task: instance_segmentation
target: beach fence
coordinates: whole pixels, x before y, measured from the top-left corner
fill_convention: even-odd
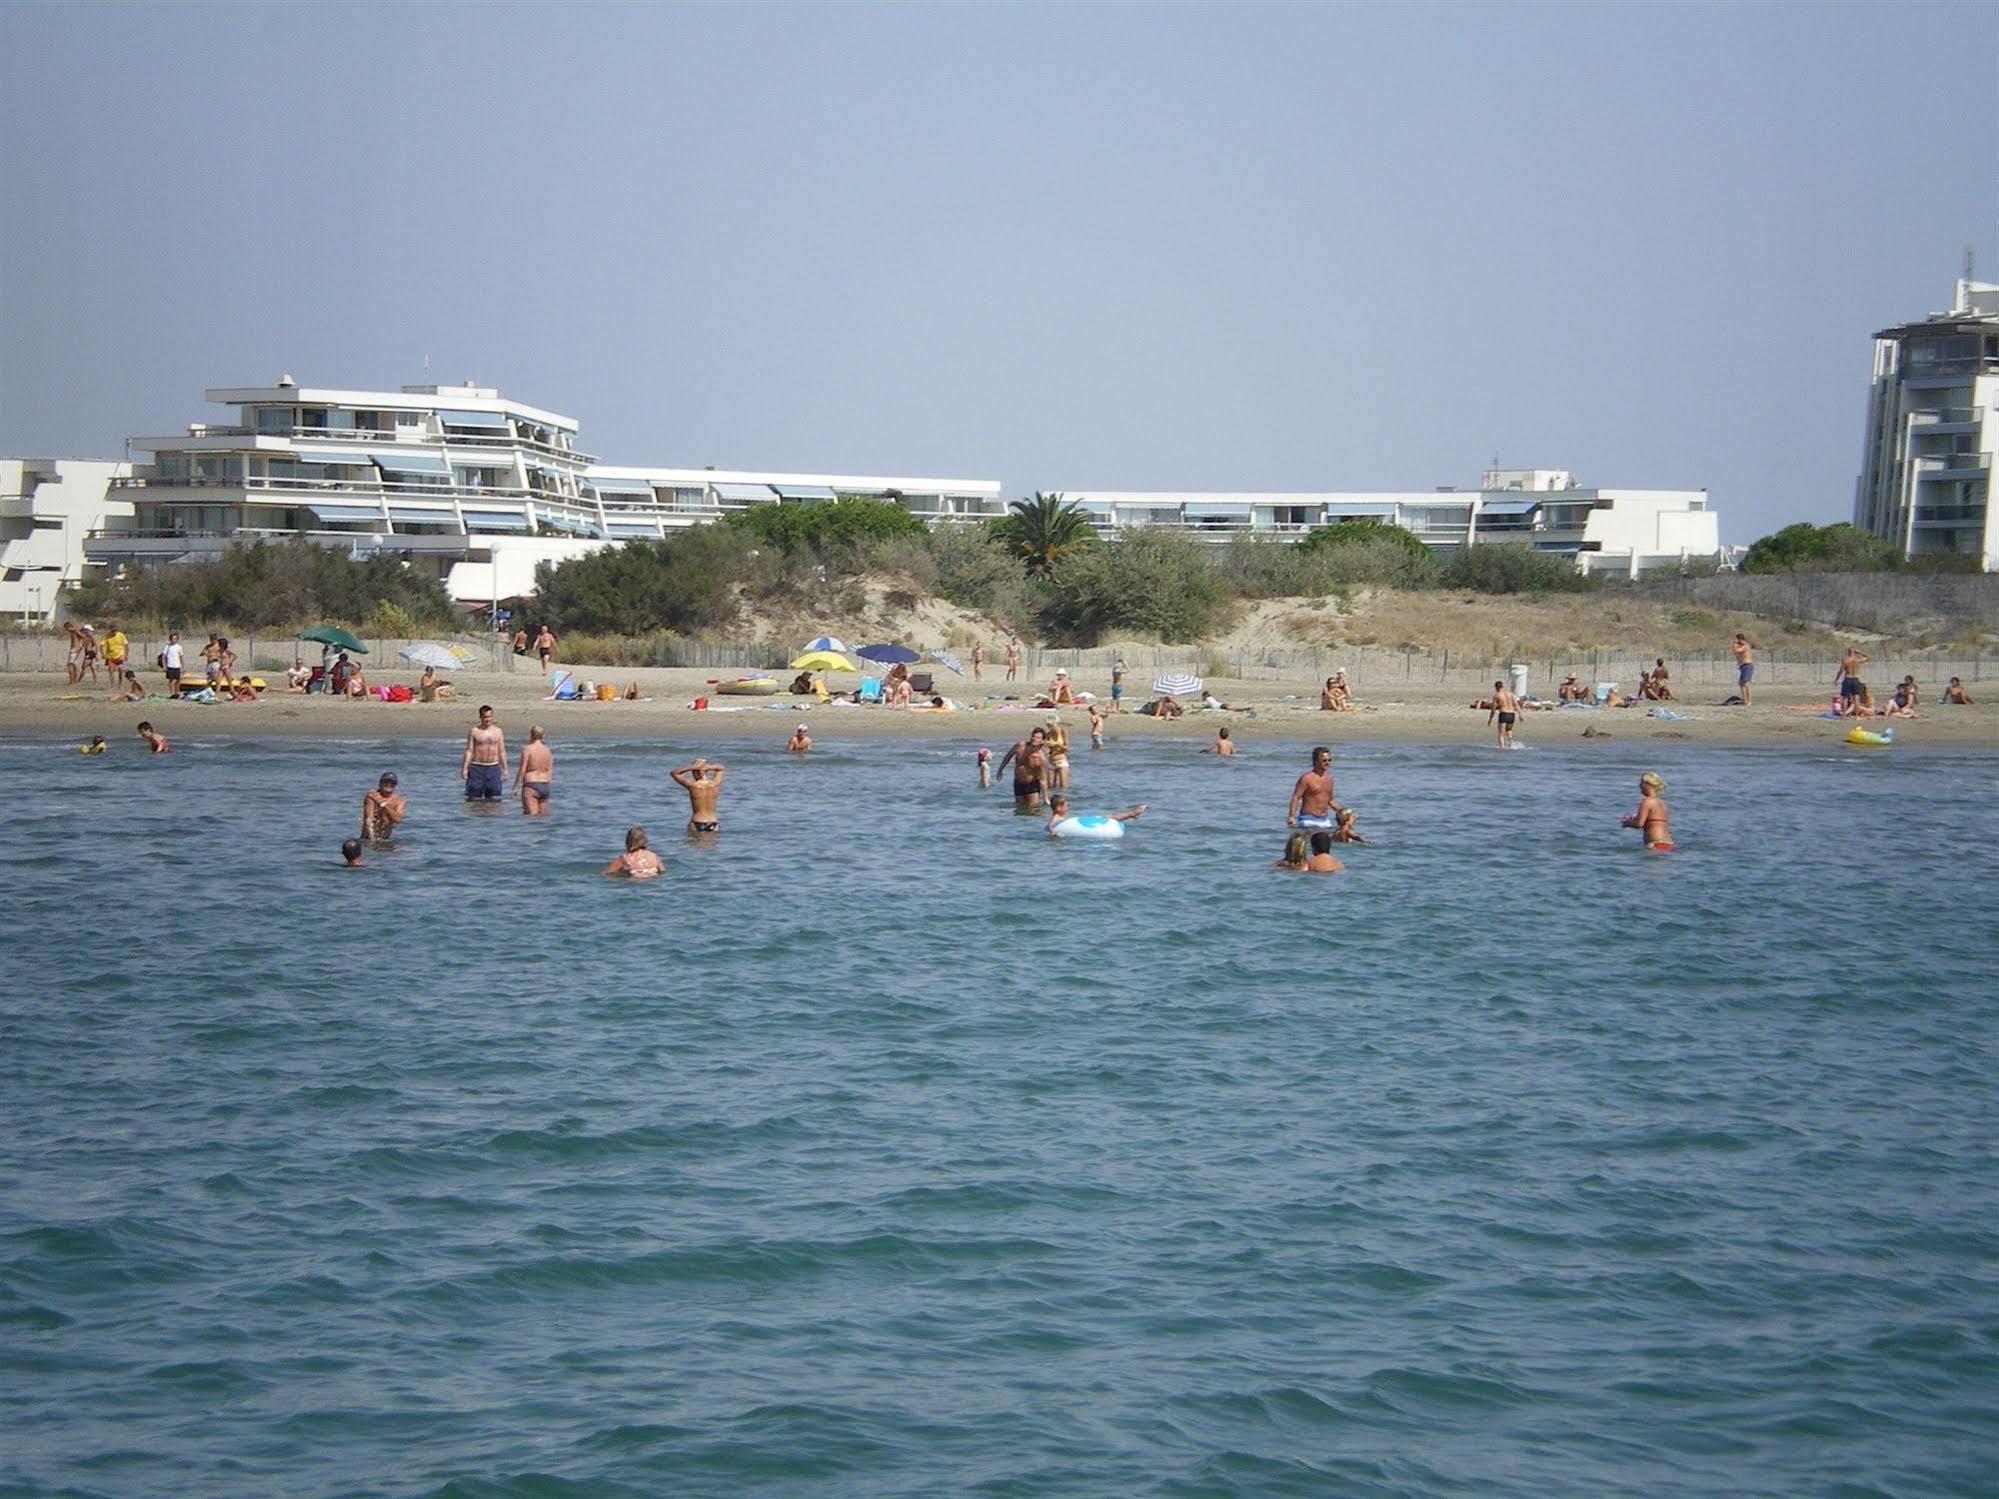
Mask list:
[[[462,645],[477,653],[477,665],[468,670],[509,672],[519,669],[539,671],[536,657],[515,658],[505,637],[490,635],[430,635],[405,639],[361,637],[369,652],[362,663],[373,672],[420,671],[396,653],[409,645],[426,642]],[[297,640],[291,633],[254,634],[248,632],[230,637],[240,670],[266,674],[288,670],[296,658],[309,665],[318,665],[322,648],[318,643]],[[64,672],[69,652],[68,636],[61,632],[0,632],[0,672]],[[129,666],[144,673],[157,670],[156,659],[166,643],[165,635],[129,635]],[[202,675],[197,653],[206,642],[205,629],[195,634],[181,633],[187,672],[192,678]]]
[[[1399,684],[1487,690],[1516,664],[1528,665],[1530,691],[1549,695],[1570,671],[1585,683],[1616,682],[1635,692],[1640,670],[1650,670],[1659,653],[1593,650],[1528,656],[1369,647],[1290,648],[1151,646],[1120,650],[1113,648],[1025,651],[1020,681],[1044,686],[1057,668],[1067,670],[1080,689],[1107,687],[1112,663],[1121,657],[1127,665],[1128,693],[1143,694],[1156,674],[1182,670],[1209,679],[1246,682],[1277,681],[1318,683],[1342,670],[1355,693],[1390,699]],[[1872,660],[1864,673],[1871,684],[1891,684],[1910,674],[1921,684],[1940,687],[1955,675],[1969,683],[1982,680],[1982,652],[1963,651]],[[1756,686],[1832,687],[1840,657],[1819,652],[1789,652],[1757,648]],[[1732,653],[1666,655],[1676,689],[1733,689],[1737,673]],[[987,661],[985,681],[1004,676],[1004,662]]]

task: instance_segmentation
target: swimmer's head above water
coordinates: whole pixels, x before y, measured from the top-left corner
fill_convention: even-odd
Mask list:
[[[361,867],[363,846],[360,840],[356,838],[349,838],[341,844],[341,853],[345,864],[349,867]]]

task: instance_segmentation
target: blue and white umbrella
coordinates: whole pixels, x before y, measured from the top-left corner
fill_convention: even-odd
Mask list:
[[[1162,696],[1187,697],[1200,693],[1203,687],[1203,679],[1187,673],[1167,673],[1156,678],[1153,684],[1153,693]]]
[[[800,655],[823,651],[850,657],[856,653],[837,637],[822,635],[808,642],[801,650]]]
[[[936,650],[931,653],[931,660],[935,663],[943,666],[958,676],[964,676],[964,668],[959,658],[952,652],[948,650]]]

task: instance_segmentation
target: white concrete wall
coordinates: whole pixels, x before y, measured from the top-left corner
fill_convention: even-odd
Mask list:
[[[128,500],[111,498],[110,479],[130,474],[130,465],[115,461],[68,459],[0,459],[0,614],[13,618],[54,618],[62,589],[80,582],[84,573],[83,541],[90,531],[130,522],[134,510]]]
[[[582,538],[495,536],[478,540],[491,543],[488,558],[454,563],[446,579],[446,588],[456,602],[480,604],[533,594],[535,568],[541,561],[564,562],[622,542]]]

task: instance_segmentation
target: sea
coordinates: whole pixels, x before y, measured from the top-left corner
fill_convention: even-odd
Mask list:
[[[16,735],[0,745],[12,799],[0,865],[0,1496],[400,1496],[473,1499],[718,1495],[1909,1496],[1999,1493],[1999,813],[1999,754],[1920,747],[1742,749],[1536,735],[1516,754],[1479,744],[1334,746],[1338,791],[1370,839],[1331,877],[1277,871],[1287,797],[1309,747],[1242,734],[1237,758],[1120,737],[1074,754],[1077,810],[1149,809],[1120,843],[1060,843],[975,780],[974,747],[1012,739],[1000,716],[953,740],[845,742],[829,713],[809,758],[782,753],[788,718],[698,747],[727,766],[719,837],[691,842],[671,770],[694,746],[562,736],[551,817],[461,804],[455,741],[180,736],[166,757]],[[337,868],[365,788],[395,770],[412,810],[394,845]],[[1678,852],[1648,855],[1620,824],[1645,769],[1665,775]],[[646,826],[668,869],[650,883],[601,878],[630,824]]]

